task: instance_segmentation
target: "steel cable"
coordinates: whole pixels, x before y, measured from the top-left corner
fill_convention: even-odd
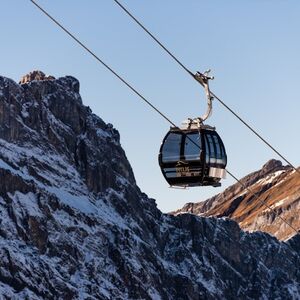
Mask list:
[[[299,170],[284,156],[277,150],[251,126],[245,121],[232,109],[223,101],[212,92],[211,91],[211,95],[216,99],[228,110],[240,121],[253,133],[264,143],[272,150],[289,165],[300,175],[300,170]],[[165,46],[158,39],[130,12],[117,0],[113,0],[117,5],[145,31],[158,45],[171,56],[173,60],[174,60],[190,75],[199,83],[195,78],[194,74]]]
[[[108,70],[113,74],[129,88],[137,95],[147,104],[173,126],[177,128],[177,126],[148,100],[130,84],[122,77],[109,66],[101,59],[91,50],[86,46],[68,30],[54,18],[46,11],[39,5],[33,0],[28,0],[31,2],[42,12],[53,22],[58,26],[66,33],[83,48],[89,53],[100,63]],[[279,218],[297,233],[298,235],[298,231],[291,225],[285,220],[281,217]],[[237,179],[234,175],[227,170],[226,170],[231,177],[241,184],[245,188],[241,181]],[[247,189],[248,191],[256,197],[258,198],[258,196],[248,188]],[[266,207],[270,209],[274,212],[274,210],[269,206],[263,202],[262,202]]]

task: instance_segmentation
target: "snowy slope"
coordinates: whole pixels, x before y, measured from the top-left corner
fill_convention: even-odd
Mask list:
[[[252,173],[241,179],[243,183],[249,190],[243,188],[239,183],[228,188],[222,193],[212,198],[202,202],[185,204],[187,205],[173,213],[178,214],[184,212],[191,212],[198,215],[205,216],[228,217],[238,222],[243,229],[251,232],[259,230],[267,232],[282,240],[286,240],[295,235],[295,231],[286,224],[282,219],[286,221],[299,231],[300,227],[300,221],[299,217],[300,209],[300,176],[296,171],[287,166],[283,166],[280,161],[271,160],[263,166],[261,170]]]
[[[147,197],[136,185],[132,170],[120,145],[119,134],[110,124],[106,124],[83,105],[79,92],[79,82],[71,76],[56,79],[33,72],[18,84],[4,77],[0,77],[0,255],[0,299],[7,299],[280,299],[296,299],[300,297],[300,238],[297,236],[287,242],[281,242],[267,234],[259,232],[251,234],[242,231],[234,220],[198,217],[188,213],[177,216],[162,214],[157,208],[154,200]]]

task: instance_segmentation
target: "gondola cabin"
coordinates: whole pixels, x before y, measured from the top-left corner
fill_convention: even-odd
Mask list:
[[[159,162],[161,170],[167,182],[173,187],[211,186],[217,187],[221,185],[220,180],[226,176],[226,168],[227,158],[225,148],[221,139],[214,127],[202,124],[199,126],[188,126],[185,128],[172,127],[166,135],[160,148],[159,157]]]

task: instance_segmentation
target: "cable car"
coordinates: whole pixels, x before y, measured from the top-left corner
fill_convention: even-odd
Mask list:
[[[226,176],[226,171],[227,157],[225,148],[223,143],[215,128],[203,123],[211,114],[212,108],[212,98],[209,91],[208,80],[213,78],[208,76],[208,71],[203,74],[197,72],[195,76],[200,77],[196,79],[204,86],[208,100],[208,107],[207,111],[203,117],[194,119],[188,119],[181,128],[175,127],[171,127],[163,140],[159,153],[159,164],[164,177],[171,187],[213,186],[214,187],[220,186],[220,180]]]

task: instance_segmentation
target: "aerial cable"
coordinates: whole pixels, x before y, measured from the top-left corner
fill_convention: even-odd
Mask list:
[[[212,96],[216,99],[227,109],[238,119],[254,134],[262,141],[281,158],[289,165],[299,174],[300,174],[300,171],[286,158],[277,150],[265,139],[255,130],[247,123],[223,101],[212,92],[210,92]]]
[[[118,1],[117,0],[113,0],[122,10],[126,12],[126,14],[130,16],[148,35],[173,58],[183,69],[193,77],[194,77],[194,74],[185,66],[181,63],[179,59],[177,59],[175,55],[164,46],[149,30],[138,20]]]
[[[226,172],[233,178],[246,190],[251,194],[264,206],[274,213],[275,213],[276,217],[280,218],[280,219],[294,231],[295,231],[296,234],[300,234],[298,230],[283,218],[277,213],[276,212],[271,206],[267,204],[259,198],[255,192],[254,192],[248,187],[239,179],[235,176],[227,169],[226,168]]]
[[[88,52],[100,63],[113,74],[128,87],[146,103],[154,110],[158,113],[168,122],[172,125],[172,126],[177,127],[174,123],[159,110],[139,92],[131,85],[117,73],[110,67],[92,51],[86,46],[68,30],[39,5],[34,1],[36,0],[28,0],[31,2],[42,12],[52,21],[58,26],[83,48]],[[240,180],[238,180],[234,175],[227,170],[228,174],[243,186],[245,187]],[[298,234],[298,231],[291,225],[281,217],[280,218]],[[248,188],[247,189],[248,191],[255,196],[258,197],[257,195]],[[274,212],[274,211],[271,207],[267,207],[270,209]]]
[[[174,126],[176,127],[176,125],[165,115],[157,108],[151,103],[129,83],[109,66],[101,59],[91,50],[86,46],[68,30],[55,19],[33,0],[29,0],[39,9],[50,19],[66,33],[74,40],[83,48],[87,51],[99,62],[107,69],[112,73],[129,88],[136,94],[147,104],[158,113],[168,122]]]
[[[197,78],[195,73],[195,76],[180,60],[159,41],[142,23],[117,0],[113,0],[129,17],[133,19],[135,23],[136,23],[165,51],[190,75],[198,82],[201,84]],[[253,133],[264,143],[272,150],[289,165],[299,174],[300,174],[300,170],[299,170],[287,159],[258,133],[256,130],[245,121],[232,109],[223,101],[212,92],[210,92],[212,96],[216,99],[228,110],[240,121]]]

